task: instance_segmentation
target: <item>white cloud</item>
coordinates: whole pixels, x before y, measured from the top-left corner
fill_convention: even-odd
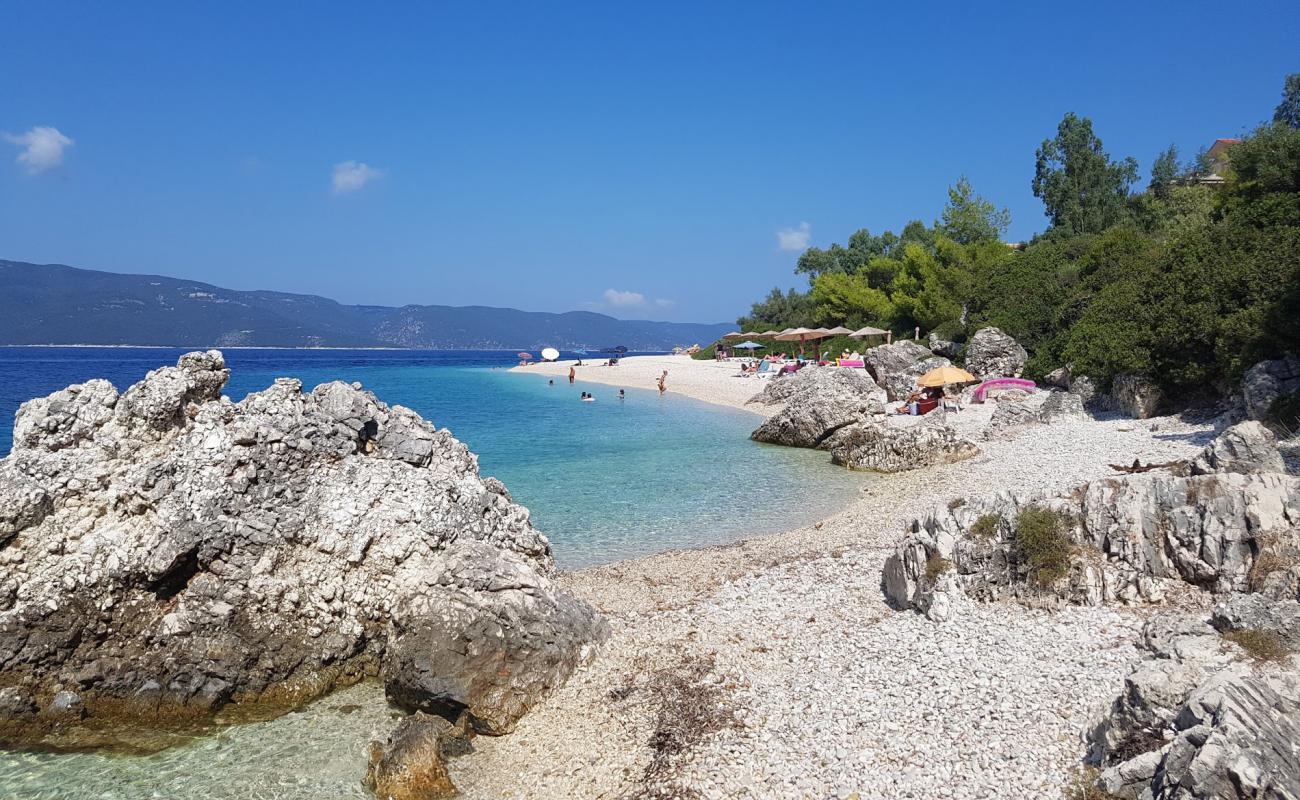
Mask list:
[[[808,247],[811,234],[811,225],[806,222],[801,222],[797,228],[787,228],[781,229],[776,232],[779,248],[786,251],[802,251]]]
[[[631,307],[644,305],[645,301],[644,295],[638,292],[614,290],[616,289],[606,289],[602,296],[606,305],[613,307]]]
[[[36,174],[62,165],[64,149],[74,145],[74,141],[53,127],[38,126],[20,135],[5,133],[0,134],[4,140],[23,149],[16,159],[18,163],[23,164],[29,173]]]
[[[666,308],[671,307],[675,305],[675,301],[670,299],[660,298],[655,301],[656,305],[662,308]]]
[[[383,176],[386,171],[379,169],[373,168],[363,162],[347,161],[334,165],[332,176],[332,190],[335,195],[350,193],[357,191],[373,180]]]

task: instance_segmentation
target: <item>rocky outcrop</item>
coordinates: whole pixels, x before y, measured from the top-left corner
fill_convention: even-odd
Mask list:
[[[120,394],[105,381],[93,381],[23,404],[15,421],[14,449],[0,469],[0,740],[58,746],[70,715],[78,718],[77,743],[113,744],[124,730],[189,723],[234,702],[251,714],[288,709],[366,675],[380,675],[406,707],[465,712],[479,730],[502,733],[538,698],[561,682],[604,634],[604,624],[590,607],[553,586],[551,546],[498,481],[479,477],[476,457],[446,430],[438,430],[407,408],[386,405],[355,384],[327,383],[306,394],[297,380],[283,379],[235,404],[219,394],[228,374],[220,352],[190,353]]]
[[[1288,568],[1285,561],[1260,554],[1293,550],[1300,541],[1300,479],[1276,473],[1249,475],[1229,473],[1185,477],[1148,473],[1088,483],[1065,495],[1025,493],[970,499],[952,508],[941,507],[908,525],[909,534],[885,564],[882,580],[889,601],[897,607],[926,609],[948,601],[933,595],[951,592],[982,600],[1010,597],[1030,602],[1066,602],[1093,605],[1116,600],[1136,602],[1161,600],[1170,582],[1186,582],[1215,593],[1246,591],[1265,578],[1268,571]],[[927,578],[938,558],[949,567],[943,586]],[[1045,548],[1054,559],[1048,571],[1034,557]],[[1034,522],[1032,543],[1020,528]]]
[[[867,371],[851,368],[827,368],[807,366],[792,374],[773,377],[769,379],[763,389],[746,402],[753,404],[777,405],[789,402],[796,395],[804,394],[833,395],[842,395],[853,398],[875,398],[883,402],[886,396]]]
[[[961,353],[962,345],[945,339],[932,332],[928,338],[928,345],[931,352],[935,355],[950,359],[956,358]]]
[[[853,424],[870,420],[873,414],[884,413],[883,407],[877,398],[810,391],[794,395],[780,411],[763,422],[750,436],[755,441],[794,447],[819,448],[827,445],[827,440],[838,431]]]
[[[1296,601],[1268,601],[1257,595],[1234,595],[1216,607],[1209,621],[1194,616],[1176,615],[1153,618],[1144,629],[1143,646],[1150,656],[1125,678],[1124,689],[1088,735],[1092,759],[1104,767],[1097,785],[1115,797],[1202,798],[1209,800],[1245,800],[1249,798],[1294,798],[1300,784],[1300,756],[1294,746],[1300,739],[1300,673],[1284,654],[1280,668],[1257,669],[1247,659],[1260,657],[1238,646],[1243,631],[1255,637],[1283,637],[1277,619],[1293,620],[1300,610]]]
[[[890,401],[899,401],[906,400],[919,388],[918,379],[926,373],[939,368],[952,365],[950,361],[946,358],[934,356],[916,361],[912,365],[897,372],[885,376],[884,381],[882,385]]]
[[[1267,420],[1273,404],[1280,396],[1300,393],[1300,357],[1289,356],[1285,358],[1260,362],[1251,367],[1244,373],[1242,381],[1242,394],[1246,412],[1249,418],[1255,420]]]
[[[919,362],[933,360],[934,356],[928,348],[913,340],[905,340],[896,343],[881,345],[869,349],[863,354],[866,368],[878,384],[886,390],[889,401],[904,399],[915,387],[915,377],[924,373],[916,371]]]
[[[1040,404],[1031,401],[1011,402],[999,402],[984,432],[985,439],[1005,438],[1013,436],[1030,427],[1072,419],[1086,418],[1082,400],[1079,396],[1067,392],[1055,391],[1047,394]]]
[[[438,800],[455,796],[458,792],[449,775],[445,762],[450,750],[465,742],[471,734],[464,722],[454,725],[441,717],[416,712],[402,720],[384,743],[372,742],[370,746],[370,760],[364,783],[379,800]]]
[[[1012,377],[1019,376],[1029,356],[1024,348],[1011,337],[995,327],[986,327],[976,332],[971,338],[966,348],[965,369],[981,379],[996,377]]]
[[[1227,429],[1212,441],[1193,462],[1191,468],[1195,474],[1208,474],[1218,472],[1256,473],[1269,472],[1286,472],[1285,465],[1273,433],[1261,423],[1252,420],[1239,423]]]
[[[1146,419],[1156,415],[1163,400],[1163,395],[1159,387],[1147,378],[1131,374],[1117,375],[1113,380],[1111,390],[1104,400],[1104,405],[1107,409],[1120,412],[1137,419]]]
[[[941,413],[935,412],[918,424],[902,427],[882,423],[866,422],[855,423],[837,432],[832,438],[829,445],[833,463],[853,469],[883,472],[896,472],[958,461],[978,455],[979,451],[974,443],[958,436],[953,428],[943,423]]]
[[[1097,395],[1096,387],[1092,379],[1086,376],[1072,376],[1070,382],[1068,390],[1071,394],[1078,396],[1083,404],[1087,407],[1094,401]]]
[[[883,392],[865,371],[853,369],[839,368],[805,367],[792,375],[776,378],[749,402],[771,405],[785,402],[784,408],[761,424],[750,436],[757,441],[788,446],[820,448],[833,433],[853,423],[870,419],[873,414],[884,414]]]

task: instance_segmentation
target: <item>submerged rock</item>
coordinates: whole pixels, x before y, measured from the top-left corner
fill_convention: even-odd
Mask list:
[[[439,800],[459,794],[445,766],[447,741],[465,738],[467,731],[439,717],[417,712],[402,720],[390,735],[386,743],[372,742],[370,746],[370,760],[364,783],[381,800]]]
[[[966,350],[965,365],[967,371],[982,379],[997,377],[1012,377],[1019,376],[1028,358],[1026,350],[1013,338],[996,327],[987,327],[979,330],[971,338]]]
[[[463,444],[402,406],[390,407],[356,385],[329,382],[306,394],[297,380],[284,379],[236,404],[219,395],[229,373],[220,352],[190,353],[120,394],[104,381],[92,381],[23,404],[16,419],[14,449],[0,467],[0,691],[25,700],[0,704],[0,741],[58,746],[59,730],[43,711],[65,691],[75,688],[85,719],[77,742],[111,744],[122,730],[189,723],[234,702],[252,714],[288,709],[363,676],[381,674],[393,687],[455,686],[436,695],[449,707],[463,708],[483,730],[503,731],[584,659],[606,628],[590,607],[554,587],[551,547],[497,481],[479,477],[476,458]],[[399,642],[417,642],[425,658],[402,658]],[[420,690],[402,690],[410,706],[422,705]]]

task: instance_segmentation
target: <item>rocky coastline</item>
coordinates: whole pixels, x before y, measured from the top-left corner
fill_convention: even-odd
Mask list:
[[[1293,797],[1300,773],[1285,742],[1294,741],[1297,572],[1291,560],[1300,516],[1300,483],[1285,471],[1293,448],[1238,411],[1219,416],[1145,416],[1159,405],[1135,386],[1122,399],[1096,397],[1086,377],[1059,375],[1059,391],[1007,396],[930,419],[878,419],[881,405],[918,375],[916,364],[957,354],[941,342],[893,344],[873,373],[808,372],[762,385],[736,378],[725,402],[761,413],[755,439],[823,449],[848,466],[890,472],[832,518],[783,534],[555,574],[547,545],[499,483],[479,477],[472,456],[447,435],[353,387],[331,383],[310,392],[280,384],[237,405],[219,399],[219,355],[199,354],[153,381],[168,390],[127,390],[108,409],[67,396],[24,407],[24,468],[0,462],[7,513],[0,518],[1,558],[32,528],[57,527],[85,501],[50,479],[81,449],[104,448],[142,434],[149,448],[191,450],[250,414],[277,414],[289,403],[296,425],[326,416],[343,429],[338,462],[308,466],[306,474],[380,462],[400,475],[349,481],[348,488],[384,485],[383,501],[333,529],[350,531],[370,513],[385,535],[430,542],[430,527],[385,514],[395,481],[432,471],[425,508],[476,531],[469,541],[434,534],[424,567],[444,577],[382,605],[346,676],[313,683],[313,696],[362,675],[382,675],[389,698],[411,713],[372,752],[366,784],[381,796],[702,797],[930,798],[1047,797]],[[100,695],[65,670],[41,680],[29,668],[20,680],[17,707],[31,718],[93,720]],[[984,335],[989,374],[1015,373],[1024,353],[998,331]],[[1059,534],[1063,561],[1030,562],[1023,552],[1032,523]],[[475,647],[513,634],[506,624],[542,628],[550,650]],[[232,444],[195,473],[221,476],[201,488],[227,498]],[[130,589],[156,601],[158,571],[140,573]],[[266,446],[295,459],[303,452],[283,438]],[[144,395],[163,397],[166,413],[145,413]],[[1276,661],[1256,658],[1260,640],[1279,647]],[[361,565],[385,551],[383,537],[365,547]],[[1290,373],[1261,371],[1273,389]],[[329,493],[306,498],[312,507],[328,508]],[[202,690],[187,701],[211,715]],[[598,373],[609,383],[643,371]],[[690,384],[694,368],[680,361],[679,380]],[[123,514],[115,493],[105,515]],[[351,553],[341,538],[330,559]],[[497,681],[503,657],[513,678]],[[375,568],[403,573],[396,559]],[[447,674],[465,678],[447,692]],[[468,507],[484,521],[456,516]]]

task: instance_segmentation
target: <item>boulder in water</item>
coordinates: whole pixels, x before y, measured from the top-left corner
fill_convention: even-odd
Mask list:
[[[219,395],[229,373],[219,351],[187,354],[120,394],[105,381],[91,381],[24,404],[16,417],[14,450],[0,465],[0,694],[0,741],[58,747],[71,735],[76,746],[117,744],[138,732],[203,721],[231,703],[251,716],[281,712],[369,675],[379,675],[412,707],[436,703],[464,711],[481,730],[502,732],[589,654],[607,629],[592,608],[554,586],[551,545],[497,481],[480,478],[476,457],[454,437],[401,406],[388,406],[356,385],[329,382],[306,394],[297,380],[283,379],[235,404]],[[79,700],[75,732],[44,711],[73,689]],[[417,647],[422,657],[406,657],[405,642]]]

